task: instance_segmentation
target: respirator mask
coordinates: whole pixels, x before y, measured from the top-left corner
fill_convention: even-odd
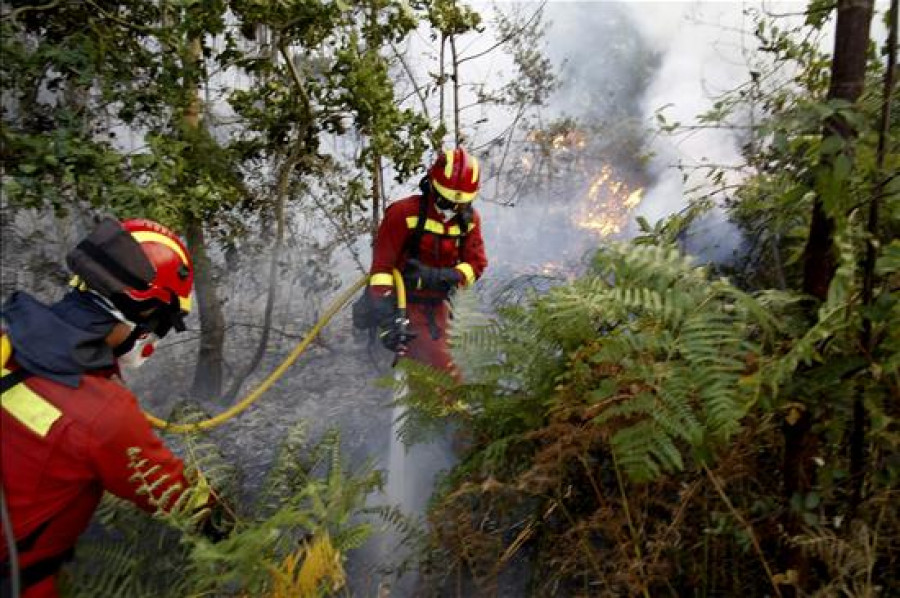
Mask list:
[[[144,322],[136,323],[130,320],[109,300],[98,293],[91,291],[91,294],[95,301],[103,307],[120,322],[130,327],[131,331],[124,341],[112,349],[119,368],[134,370],[142,366],[155,351],[156,345],[165,332],[158,334],[154,326]]]
[[[132,326],[132,330],[128,337],[118,346],[114,350],[117,360],[118,365],[122,368],[132,370],[141,367],[154,352],[159,339],[157,335],[149,330],[140,325],[135,325],[126,321],[125,323]]]

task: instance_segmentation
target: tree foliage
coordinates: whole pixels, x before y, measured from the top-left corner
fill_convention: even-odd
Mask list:
[[[755,63],[748,84],[721,98],[703,118],[711,125],[750,121],[744,149],[747,163],[737,184],[720,169],[709,170],[710,189],[686,211],[660,224],[641,223],[642,235],[630,246],[600,248],[588,275],[488,317],[469,299],[458,300],[453,334],[455,355],[466,374],[460,385],[422,367],[410,367],[409,427],[441,427],[433,419],[452,417],[464,433],[461,463],[447,474],[431,512],[430,561],[436,586],[464,570],[479,588],[495,591],[518,560],[536,570],[527,589],[534,595],[657,595],[698,591],[708,594],[857,595],[896,591],[898,519],[892,507],[898,488],[898,312],[895,220],[864,218],[873,202],[887,215],[898,210],[894,157],[878,149],[897,147],[896,128],[879,126],[891,96],[890,85],[880,85],[889,53],[869,53],[866,85],[856,102],[827,97],[831,60],[814,40],[834,7],[813,3],[806,25],[787,28],[762,15],[755,30],[765,59]],[[674,244],[697,217],[715,205],[714,198],[724,198],[727,212],[748,236],[748,260],[731,269],[733,283],[689,263]],[[836,267],[822,298],[804,293],[803,251],[812,230],[813,201],[822,201],[834,223],[832,242]],[[854,136],[835,135],[828,126],[836,119],[851,124]]]

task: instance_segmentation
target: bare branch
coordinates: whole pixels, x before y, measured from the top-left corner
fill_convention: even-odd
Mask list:
[[[483,51],[470,56],[464,57],[459,60],[459,64],[479,58],[492,52],[499,47],[503,45],[527,29],[536,18],[542,13],[547,2],[547,0],[543,0],[539,6],[527,21],[519,28],[511,32],[487,49]]]

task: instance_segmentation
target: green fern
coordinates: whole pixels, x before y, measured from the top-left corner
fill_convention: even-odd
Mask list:
[[[778,326],[765,307],[723,280],[709,280],[707,272],[671,247],[610,245],[596,254],[593,272],[571,284],[554,288],[530,305],[502,308],[490,318],[479,311],[476,299],[466,295],[458,296],[450,336],[456,361],[464,366],[465,382],[460,386],[419,364],[407,368],[411,391],[406,403],[412,408],[408,420],[423,428],[424,422],[452,415],[466,418],[466,426],[492,440],[483,454],[471,457],[462,467],[484,467],[487,462],[504,471],[518,467],[514,451],[524,458],[522,434],[544,423],[554,408],[575,406],[569,402],[595,396],[598,390],[612,384],[613,392],[603,391],[597,401],[586,401],[596,425],[610,428],[612,447],[625,472],[641,480],[684,467],[686,449],[707,453],[739,430],[741,420],[760,392],[761,382],[747,372],[747,361],[758,361],[761,349],[754,337],[771,344],[778,333]],[[584,367],[617,369],[628,373],[620,378],[579,373],[570,360],[588,349],[590,354]],[[450,402],[465,407],[459,415],[440,407]],[[634,386],[643,390],[636,393],[627,390]],[[557,388],[569,389],[561,396]],[[568,397],[572,391],[582,398]]]
[[[381,486],[381,475],[368,464],[353,473],[344,465],[339,434],[332,429],[311,447],[306,446],[305,426],[298,424],[287,434],[267,479],[265,490],[254,505],[243,508],[230,493],[228,503],[238,517],[232,533],[216,544],[197,532],[197,523],[209,515],[207,510],[196,511],[193,499],[200,489],[169,487],[165,476],[156,476],[158,468],[148,462],[137,448],[129,450],[129,460],[137,493],[149,495],[158,512],[151,516],[136,510],[130,503],[114,498],[105,499],[98,510],[97,521],[103,529],[80,542],[77,562],[67,570],[68,596],[177,597],[191,594],[268,596],[280,577],[274,574],[288,561],[298,568],[303,544],[318,536],[331,538],[329,544],[342,555],[361,546],[374,531],[372,524],[357,520],[366,513],[366,497]],[[216,445],[204,437],[189,435],[181,440],[187,471],[199,471],[199,463],[219,495],[237,475],[222,458]]]

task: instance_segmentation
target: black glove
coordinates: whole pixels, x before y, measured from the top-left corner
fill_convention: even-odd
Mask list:
[[[388,350],[395,352],[401,347],[417,336],[410,329],[408,319],[401,317],[392,295],[378,297],[370,295],[372,314],[372,318],[377,324],[377,330],[378,336],[382,343]]]
[[[410,329],[408,319],[397,317],[392,320],[384,322],[378,329],[378,335],[384,347],[391,351],[395,352],[403,346],[407,345],[417,335]]]
[[[432,290],[446,293],[455,288],[462,281],[462,274],[454,268],[431,267],[423,264],[418,259],[409,259],[402,275],[407,286],[408,290]]]

